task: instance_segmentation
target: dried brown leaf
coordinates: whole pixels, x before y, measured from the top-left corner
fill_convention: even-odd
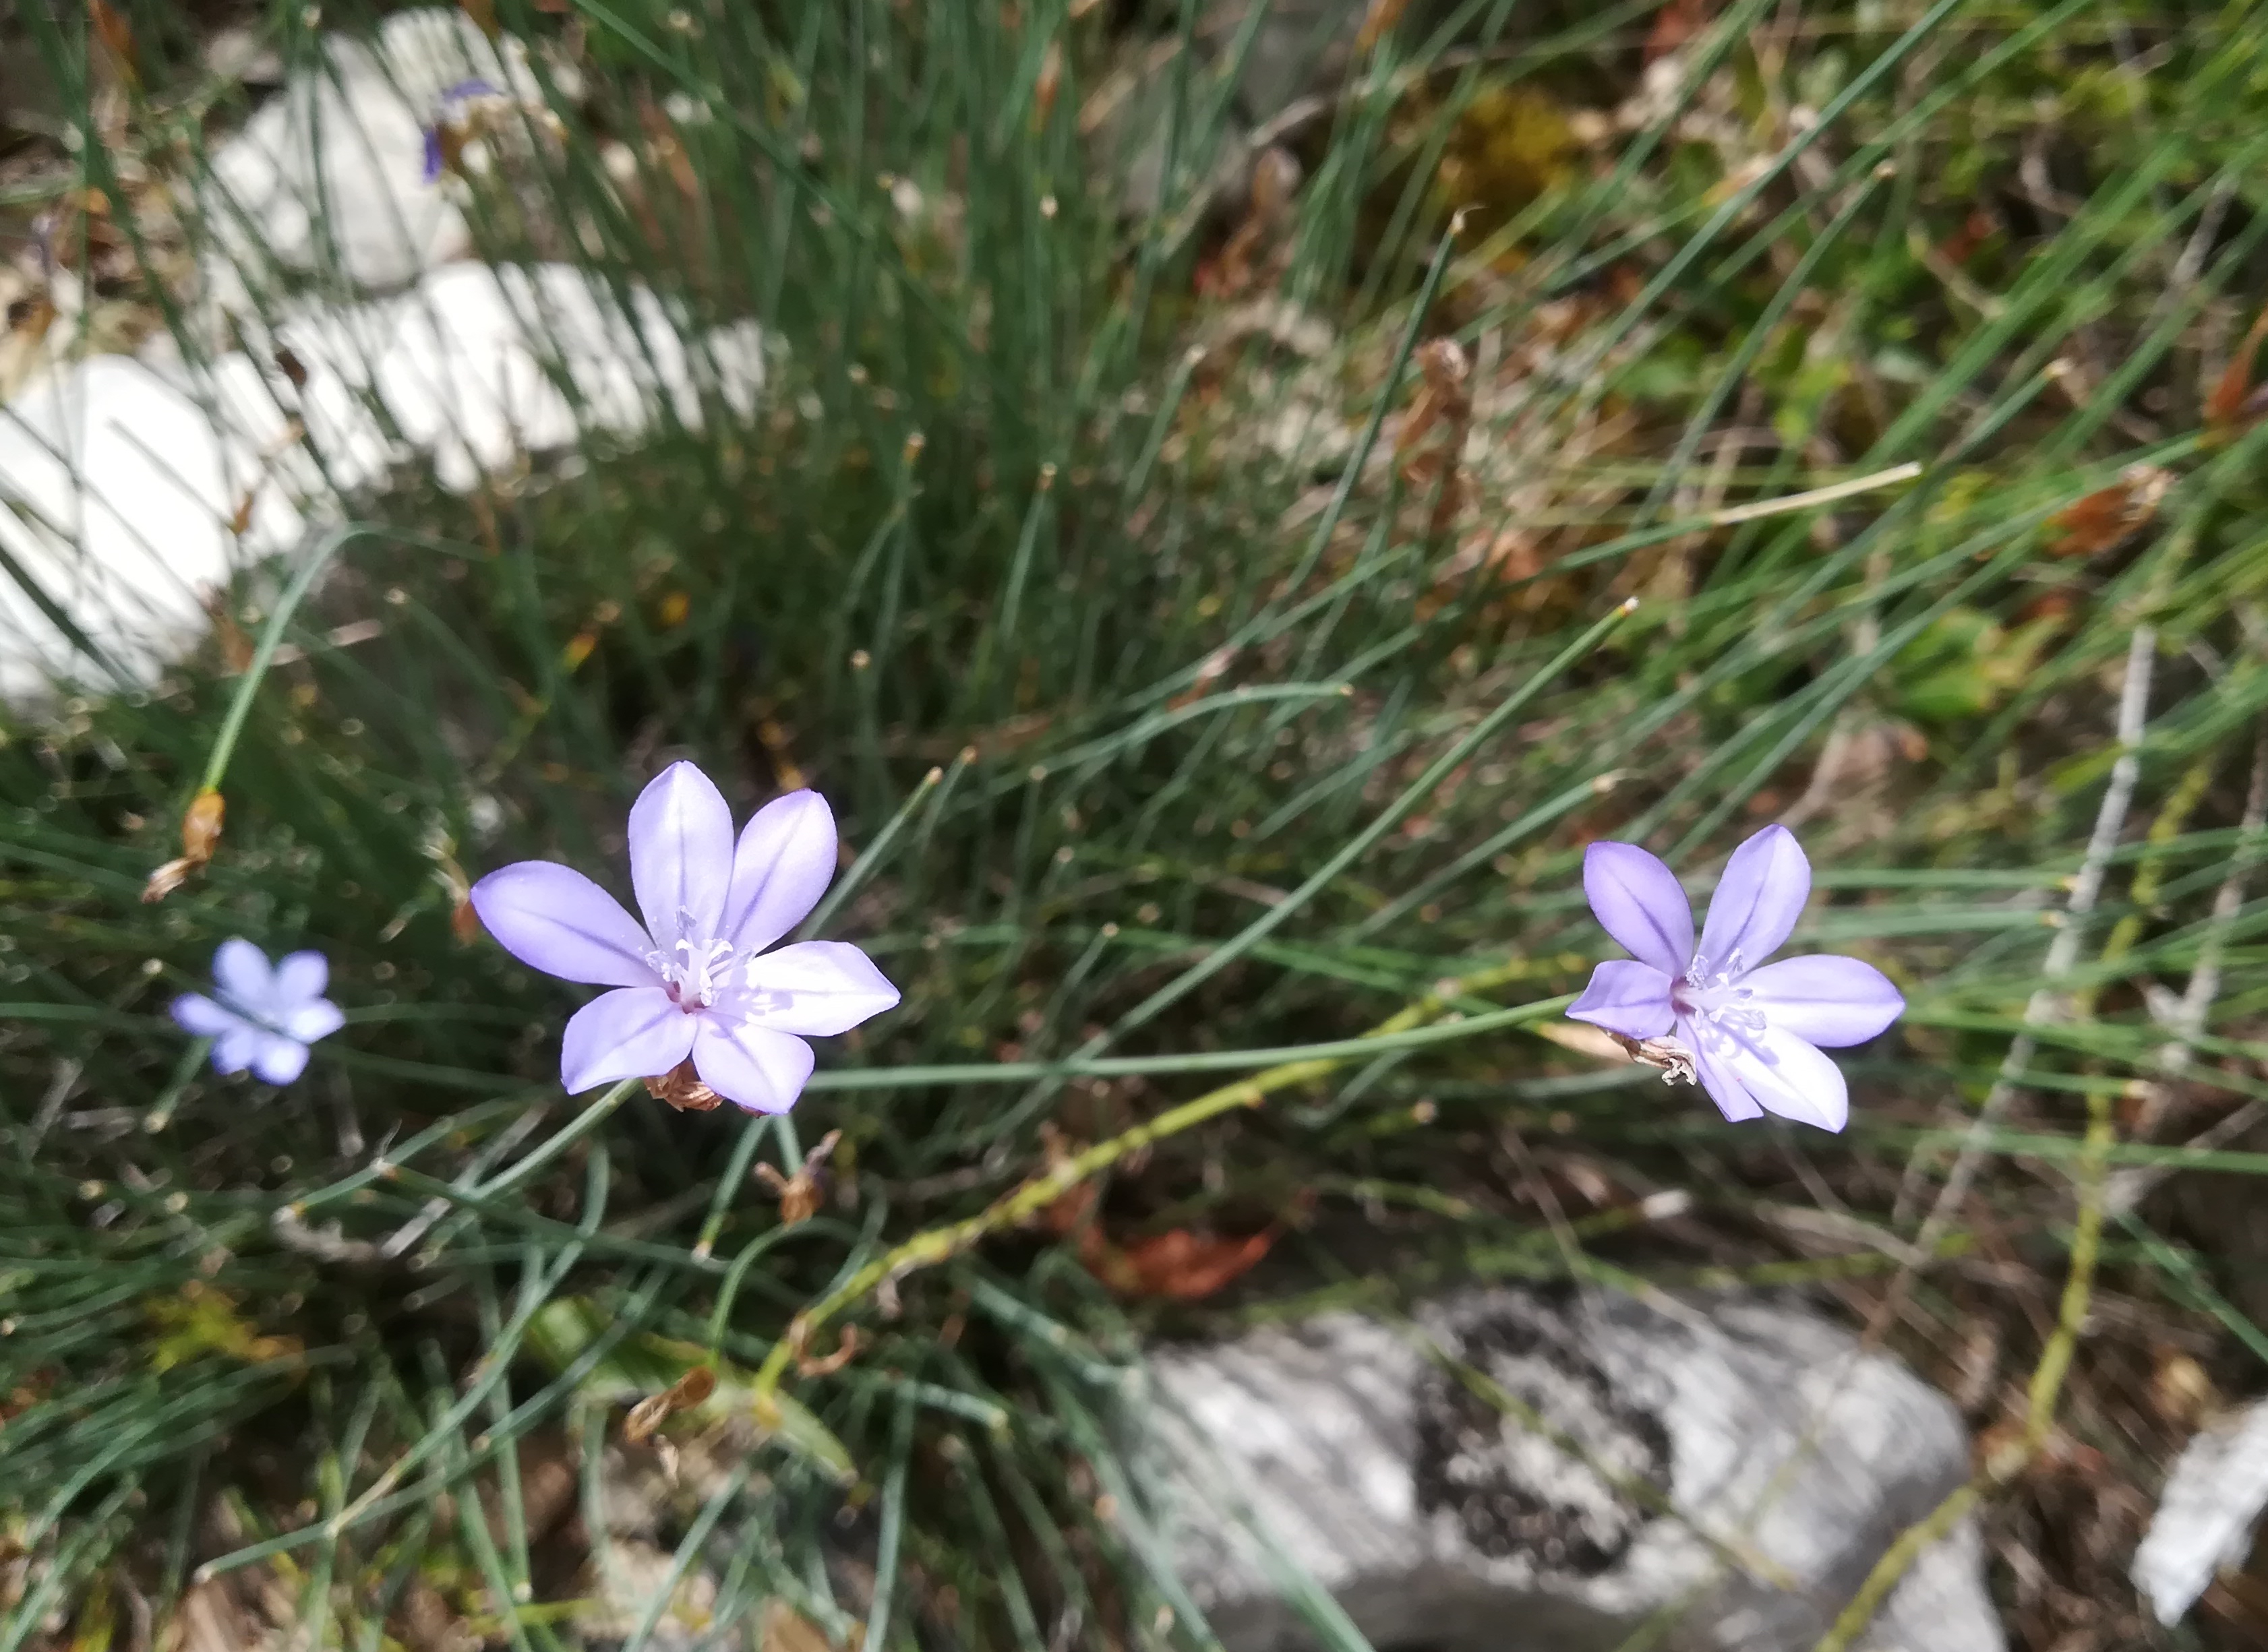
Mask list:
[[[679,1411],[695,1408],[706,1401],[716,1390],[716,1373],[707,1365],[692,1367],[668,1389],[639,1402],[631,1411],[623,1427],[624,1438],[632,1443],[642,1444],[649,1440],[666,1419]]]
[[[2050,518],[2051,526],[2059,531],[2045,546],[2048,554],[2063,557],[2090,555],[2110,548],[2153,521],[2176,479],[2171,472],[2153,464],[2139,463],[2127,467],[2115,484],[2087,496]]]
[[[2233,355],[2204,404],[2204,421],[2210,429],[2223,432],[2240,422],[2247,415],[2252,401],[2252,376],[2256,355],[2264,336],[2268,336],[2268,309],[2264,309]]]
[[[1093,1246],[1098,1253],[1082,1258],[1099,1278],[1122,1294],[1188,1302],[1208,1298],[1259,1264],[1271,1247],[1280,1230],[1274,1228],[1241,1238],[1203,1235],[1188,1229],[1173,1229],[1117,1249]]]
[[[1355,50],[1358,55],[1369,53],[1399,21],[1407,9],[1407,0],[1371,0],[1356,40]]]
[[[1669,0],[1657,13],[1644,48],[1644,62],[1649,64],[1677,50],[1709,24],[1716,0]]]

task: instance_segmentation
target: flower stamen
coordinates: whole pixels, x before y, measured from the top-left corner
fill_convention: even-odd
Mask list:
[[[679,938],[666,952],[657,951],[648,953],[644,961],[656,972],[673,1002],[688,1013],[710,1008],[727,984],[725,978],[736,950],[720,937],[697,941],[690,936],[695,926],[692,914],[681,908],[678,914]]]
[[[1755,989],[1738,984],[1747,971],[1742,955],[1737,948],[1727,955],[1720,968],[1713,968],[1707,957],[1696,953],[1681,980],[1672,984],[1672,1006],[1694,1034],[1696,1042],[1714,1052],[1734,1046],[1767,1065],[1778,1064],[1761,1041],[1769,1026],[1765,1016],[1755,1004]]]

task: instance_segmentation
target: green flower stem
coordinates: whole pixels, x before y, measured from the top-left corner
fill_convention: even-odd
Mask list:
[[[643,1079],[627,1079],[603,1093],[558,1133],[494,1178],[470,1190],[464,1196],[474,1201],[489,1201],[528,1178],[600,1126],[635,1092],[643,1086]]]
[[[1572,999],[1565,995],[1510,1010],[1425,1026],[1458,1001],[1520,978],[1526,965],[1517,960],[1443,981],[1361,1038],[1311,1046],[1251,1076],[1216,1089],[1064,1160],[1004,1196],[974,1217],[920,1232],[860,1269],[826,1296],[797,1316],[787,1335],[774,1344],[755,1381],[759,1396],[776,1391],[788,1362],[814,1333],[886,1281],[951,1259],[988,1236],[1036,1215],[1091,1177],[1139,1149],[1235,1109],[1259,1105],[1273,1092],[1319,1079],[1352,1059],[1374,1057],[1382,1048],[1440,1042],[1543,1018],[1564,1009]],[[1049,1073],[1190,1071],[1274,1058],[1287,1052],[1251,1051],[1158,1059],[1138,1066],[1125,1060],[1034,1065]]]
[[[1535,1022],[1573,1002],[1574,994],[1519,1007],[1462,1017],[1424,1026],[1388,1024],[1365,1036],[1313,1044],[1153,1056],[852,1069],[814,1075],[807,1090],[852,1090],[912,1086],[1024,1083],[1040,1079],[1170,1075],[1193,1072],[1232,1071],[1322,1060],[1331,1065],[1359,1056],[1367,1060],[1387,1053],[1451,1042],[1479,1033]],[[1501,967],[1521,975],[1529,972],[1524,962]],[[1447,1003],[1431,994],[1425,1001],[1445,1009]]]

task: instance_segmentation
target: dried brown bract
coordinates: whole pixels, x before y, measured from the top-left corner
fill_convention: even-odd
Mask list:
[[[643,1081],[650,1095],[681,1112],[707,1112],[720,1106],[723,1098],[700,1079],[689,1057],[666,1074]]]
[[[1693,1052],[1672,1038],[1636,1039],[1609,1031],[1607,1035],[1625,1050],[1632,1061],[1660,1070],[1665,1083],[1698,1083]]]
[[[1415,360],[1422,377],[1422,385],[1395,441],[1395,456],[1403,479],[1413,489],[1438,487],[1438,495],[1427,531],[1435,537],[1446,532],[1455,518],[1465,492],[1460,468],[1473,414],[1469,358],[1460,345],[1446,338],[1430,341],[1417,351]]]
[[[641,1444],[652,1438],[665,1421],[679,1411],[697,1407],[707,1400],[716,1389],[716,1375],[709,1366],[693,1366],[668,1389],[639,1402],[631,1411],[624,1424],[623,1435],[630,1443]]]
[[[794,1226],[814,1215],[822,1199],[819,1174],[840,1140],[841,1131],[829,1131],[805,1158],[802,1166],[792,1176],[784,1176],[776,1168],[767,1164],[757,1164],[755,1174],[778,1198],[781,1221],[784,1226]]]
[[[189,874],[209,863],[222,833],[225,811],[225,799],[217,790],[209,788],[199,792],[184,815],[181,830],[182,855],[158,867],[150,875],[141,899],[146,903],[158,902],[181,885]]]

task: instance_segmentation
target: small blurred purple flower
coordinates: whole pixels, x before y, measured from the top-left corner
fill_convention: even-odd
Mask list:
[[[1713,897],[1697,949],[1690,903],[1674,875],[1660,859],[1633,844],[1604,841],[1590,844],[1585,854],[1584,890],[1597,920],[1634,958],[1602,963],[1569,1015],[1631,1040],[1658,1040],[1675,1031],[1668,1056],[1685,1055],[1727,1120],[1752,1120],[1764,1112],[1839,1132],[1847,1122],[1847,1091],[1843,1075],[1821,1049],[1859,1044],[1882,1032],[1905,1008],[1902,995],[1881,973],[1857,958],[1822,954],[1761,965],[1788,936],[1809,897],[1809,866],[1793,833],[1775,824],[1749,839],[1732,855]]]
[[[423,181],[429,186],[438,181],[446,162],[442,130],[461,123],[470,106],[478,100],[503,96],[496,86],[484,79],[475,77],[453,84],[440,93],[434,121],[423,128]]]
[[[323,995],[328,981],[328,964],[321,953],[307,951],[289,954],[272,966],[261,949],[242,938],[230,938],[217,949],[212,969],[218,998],[194,993],[177,997],[170,1010],[175,1022],[193,1035],[213,1039],[212,1060],[217,1071],[230,1075],[250,1068],[264,1082],[279,1087],[295,1081],[306,1067],[310,1044],[335,1032],[343,1023],[342,1012]]]
[[[734,841],[729,807],[713,783],[691,763],[676,762],[646,786],[631,810],[628,826],[633,890],[645,921],[643,927],[597,884],[565,866],[546,862],[519,862],[482,877],[469,896],[481,921],[513,957],[561,979],[615,988],[579,1010],[564,1029],[560,1076],[570,1094],[623,1078],[661,1078],[688,1059],[707,1087],[747,1110],[780,1113],[792,1105],[815,1064],[805,1036],[839,1034],[898,1003],[899,993],[856,945],[815,940],[769,949],[811,912],[834,876],[837,839],[830,811],[815,791],[798,790],[765,805]]]

